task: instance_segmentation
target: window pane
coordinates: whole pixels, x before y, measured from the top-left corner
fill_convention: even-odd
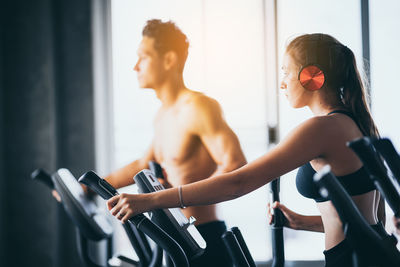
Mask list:
[[[374,118],[379,128],[381,135],[391,138],[397,147],[400,147],[400,127],[399,123],[393,123],[393,115],[398,114],[400,109],[398,103],[400,96],[400,91],[397,83],[393,83],[393,79],[398,76],[398,63],[400,60],[400,37],[399,33],[400,25],[400,21],[398,12],[400,11],[400,2],[395,0],[384,0],[382,1],[370,1],[370,16],[371,72],[371,80],[372,110]]]
[[[204,92],[217,99],[222,106],[228,122],[240,139],[241,145],[248,161],[251,161],[265,153],[267,148],[266,117],[266,101],[264,68],[263,31],[263,24],[262,1],[227,0],[211,1],[205,1],[205,72],[205,82]],[[238,226],[242,231],[253,257],[257,260],[265,260],[271,257],[269,234],[266,219],[266,204],[268,199],[267,190],[263,187],[241,198],[220,204],[220,209],[229,226]]]
[[[399,104],[400,94],[399,86],[397,82],[393,83],[393,79],[398,76],[398,62],[400,62],[400,35],[398,34],[400,27],[399,10],[400,12],[400,2],[395,0],[385,0],[381,1],[370,1],[370,26],[371,68],[371,84],[372,112],[376,123],[382,137],[389,137],[399,152],[400,150],[400,125],[397,120],[393,120],[400,112]],[[390,219],[393,215],[392,211],[387,205],[386,210],[388,223],[386,225],[389,232],[394,232],[394,226]]]

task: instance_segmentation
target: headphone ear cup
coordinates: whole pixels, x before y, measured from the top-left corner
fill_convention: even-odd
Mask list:
[[[321,89],[325,82],[325,75],[323,71],[318,66],[311,64],[302,68],[299,72],[298,78],[302,86],[306,89],[311,91],[315,91]]]

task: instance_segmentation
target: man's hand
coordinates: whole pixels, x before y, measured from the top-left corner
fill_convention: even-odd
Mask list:
[[[400,235],[400,218],[395,218],[397,217],[393,216],[393,221],[394,225],[396,228],[396,233]]]
[[[90,198],[95,198],[93,197],[97,194],[95,192],[85,185],[81,184],[79,185],[81,185],[83,190],[85,194],[86,195]],[[59,202],[60,202],[61,204],[62,200],[58,192],[54,189],[53,191],[52,189],[52,194],[55,199]]]
[[[157,178],[158,180],[165,189],[171,188],[173,187],[166,179],[162,178]]]
[[[52,194],[53,196],[57,201],[61,203],[62,201],[61,202],[61,197],[60,196],[56,190],[52,190]]]

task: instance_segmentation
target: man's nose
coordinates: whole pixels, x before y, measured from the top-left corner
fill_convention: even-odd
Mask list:
[[[280,89],[286,89],[287,87],[286,83],[283,81],[282,81],[280,85]]]

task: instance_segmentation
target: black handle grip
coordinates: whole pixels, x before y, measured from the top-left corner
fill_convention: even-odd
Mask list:
[[[163,174],[161,165],[154,161],[149,161],[149,167],[150,169],[157,178],[161,178],[165,179],[164,175]]]
[[[271,225],[271,230],[272,252],[273,256],[272,267],[283,267],[285,263],[284,242],[283,229],[286,219],[281,210],[277,209],[274,209],[274,219]],[[271,205],[276,201],[280,201],[279,193],[280,191],[280,177],[270,182]]]
[[[400,157],[395,148],[390,140],[386,138],[381,138],[383,139],[373,140],[373,144],[377,151],[382,155],[397,181],[400,186]]]
[[[117,190],[113,187],[106,181],[98,176],[97,174],[92,171],[89,171],[81,176],[78,180],[78,182],[86,185],[94,191],[104,199],[107,200],[114,196],[118,194]]]
[[[233,260],[234,266],[249,267],[251,267],[250,266],[243,252],[237,239],[233,233],[232,231],[226,231],[221,237],[226,248],[232,260]]]
[[[256,267],[255,261],[254,260],[251,254],[243,237],[238,227],[232,227],[231,230],[232,232],[235,236],[243,252],[250,267]]]
[[[36,169],[33,173],[32,171],[31,177],[34,181],[35,180],[39,181],[43,183],[51,189],[54,189],[54,184],[52,180],[50,175],[48,173],[41,169]]]
[[[398,218],[400,217],[400,197],[399,193],[388,176],[386,168],[383,163],[381,159],[377,153],[372,145],[372,138],[364,137],[359,139],[352,141],[347,144],[357,155],[363,163],[365,168],[368,173],[370,178],[374,183],[377,188],[381,193],[393,211],[395,216]]]
[[[274,180],[269,184],[270,186],[271,202],[271,206],[275,201],[280,202],[279,191],[280,193],[280,178]],[[286,219],[282,212],[278,209],[274,209],[274,218],[272,224],[273,227],[276,228],[283,227],[286,221]]]

